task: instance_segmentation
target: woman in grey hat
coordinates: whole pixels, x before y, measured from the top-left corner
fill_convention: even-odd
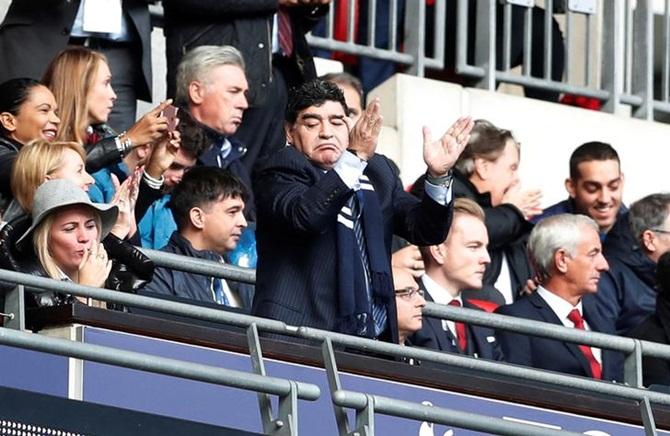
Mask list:
[[[35,273],[57,279],[95,287],[107,287],[108,282],[117,280],[112,271],[113,264],[100,240],[109,234],[116,221],[119,210],[116,205],[92,203],[86,193],[71,181],[65,179],[47,180],[37,189],[33,202],[31,225],[15,244],[20,249],[28,253],[30,245],[34,250],[33,265]],[[36,296],[37,305],[50,305],[67,303],[73,301],[73,297],[47,292]]]

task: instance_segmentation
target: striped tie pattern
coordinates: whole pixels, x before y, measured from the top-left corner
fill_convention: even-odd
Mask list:
[[[293,34],[290,20],[290,16],[288,11],[280,7],[277,17],[278,21],[278,34],[279,44],[282,54],[287,57],[291,56],[293,52]]]
[[[214,297],[215,303],[226,306],[230,306],[229,300],[223,289],[222,279],[216,277],[212,277],[212,289]]]
[[[357,191],[350,201],[353,221],[353,228],[357,245],[365,271],[366,278],[365,282],[368,299],[371,303],[372,309],[372,314],[375,327],[375,336],[378,336],[385,330],[387,322],[387,315],[385,306],[381,304],[376,304],[373,300],[371,285],[371,280],[369,262],[361,217],[364,201],[363,189],[365,184],[369,184],[369,180],[364,175],[365,179],[361,180],[361,189]]]

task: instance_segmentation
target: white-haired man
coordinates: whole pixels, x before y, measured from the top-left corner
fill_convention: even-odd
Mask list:
[[[536,292],[508,306],[502,306],[495,312],[503,314],[586,330],[609,333],[614,333],[614,327],[600,316],[590,295],[597,292],[600,274],[608,270],[608,263],[602,255],[598,224],[590,218],[583,215],[559,214],[539,222],[531,233],[528,243],[529,256],[541,283]],[[543,369],[606,380],[620,380],[622,375],[621,356],[612,351],[505,331],[497,331],[497,337],[507,362]]]

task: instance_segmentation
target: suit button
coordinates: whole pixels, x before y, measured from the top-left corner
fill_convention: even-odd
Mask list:
[[[265,46],[265,44],[261,42],[262,43],[258,43],[258,47],[259,49],[263,49]]]

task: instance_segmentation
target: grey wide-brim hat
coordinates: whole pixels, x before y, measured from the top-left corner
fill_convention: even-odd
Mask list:
[[[57,179],[44,182],[36,191],[33,202],[32,223],[30,227],[18,240],[16,244],[19,249],[23,249],[25,245],[31,242],[33,232],[36,228],[50,212],[63,207],[77,205],[86,205],[98,211],[101,219],[100,239],[103,239],[111,230],[116,221],[118,214],[118,207],[111,204],[98,204],[92,202],[85,191],[70,181],[65,179]]]

